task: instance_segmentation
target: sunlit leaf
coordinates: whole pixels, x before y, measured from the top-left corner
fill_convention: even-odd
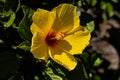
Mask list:
[[[30,48],[30,43],[28,42],[22,42],[22,43],[17,46],[17,47],[26,51],[29,51],[31,47]]]
[[[91,59],[91,65],[94,66],[99,66],[103,61],[100,54],[99,56],[97,53],[93,53],[95,54],[92,54]]]
[[[87,0],[88,4],[92,5],[90,6],[95,6],[97,4],[97,0]]]
[[[107,3],[107,12],[110,18],[111,17],[115,14],[114,13],[113,7],[111,3]]]
[[[38,76],[34,76],[34,80],[39,80],[39,77]]]
[[[113,1],[111,2],[118,3],[119,0],[111,0]]]
[[[13,23],[15,19],[16,15],[15,13],[12,13],[7,23],[6,21],[4,24],[4,27],[10,27]]]
[[[8,17],[12,14],[15,13],[11,10],[7,11],[8,12],[4,11],[0,13],[0,18],[4,18]]]
[[[102,1],[101,4],[101,9],[105,11],[108,15],[110,17],[112,17],[114,14],[113,5],[111,3]]]
[[[95,21],[90,21],[92,22],[87,23],[86,27],[91,34],[93,32],[95,27],[94,22]]]
[[[92,78],[93,76],[93,74],[91,73],[89,73],[89,77]]]
[[[78,7],[81,7],[82,5],[82,1],[78,1],[77,3]]]
[[[7,1],[5,0],[0,0],[0,2],[6,3],[5,2]]]
[[[104,61],[98,57],[95,61],[94,64],[94,66],[98,66]]]
[[[4,41],[0,39],[0,44],[4,43]]]
[[[97,4],[97,0],[91,0],[91,6],[95,6]]]
[[[47,68],[45,71],[47,74],[47,76],[48,74],[51,79],[52,80],[64,80],[59,76],[54,74],[54,73],[51,68]]]
[[[60,77],[64,80],[67,80],[66,75],[64,72],[64,69],[66,69],[62,66],[61,66],[53,61],[54,60],[50,59],[49,60],[47,64],[47,66],[50,66],[54,73]]]
[[[3,27],[7,27],[7,28],[11,26],[13,24],[16,17],[16,14],[11,10],[7,11],[4,11],[0,13],[0,18],[1,18],[0,22],[5,26]],[[9,19],[4,19],[7,18]]]
[[[20,0],[18,0],[18,5],[16,11],[17,13],[20,8],[21,6],[21,4]]]
[[[103,1],[101,1],[101,6],[100,6],[102,10],[106,10],[107,6],[107,4]]]
[[[56,71],[61,75],[65,77],[65,73],[61,71],[63,70],[59,69],[61,68],[57,68]]]
[[[80,24],[85,27],[87,28],[90,33],[93,32],[93,31],[95,27],[93,19],[93,17],[87,13],[83,12],[81,12],[80,20]]]

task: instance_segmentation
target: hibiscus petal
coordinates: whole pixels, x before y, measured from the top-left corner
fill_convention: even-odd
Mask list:
[[[42,33],[41,29],[36,25],[35,25],[33,22],[30,28],[30,29],[33,35],[35,32],[41,32]]]
[[[69,50],[70,53],[74,55],[74,54],[78,54],[82,53],[82,52],[89,43],[90,38],[90,34],[87,29],[86,29],[82,27],[79,27],[81,28],[77,31],[68,35],[65,35],[67,36],[63,39],[65,40],[72,46],[71,50]]]
[[[43,40],[42,33],[38,32],[34,33],[34,34],[32,38],[32,40],[31,51],[34,57],[38,59],[42,59],[46,61],[47,61],[47,60],[49,56],[48,55],[48,51],[47,46],[46,46],[44,41]]]
[[[55,13],[42,9],[38,8],[40,9],[36,9],[38,10],[33,14],[32,20],[33,18],[33,23],[38,26],[41,30],[42,31],[46,33],[50,30],[54,21],[55,17]]]
[[[73,56],[70,54],[66,52],[60,48],[59,47],[55,47],[55,48],[50,49],[49,54],[52,59],[56,62],[62,66],[63,66],[70,71],[74,69],[76,67],[77,63],[77,62],[74,57],[75,56]]]
[[[70,30],[75,28],[78,27],[80,22],[79,23],[79,18],[76,11],[75,7],[71,4],[62,4],[58,6],[53,9],[52,12],[56,13],[56,16],[55,21],[52,27],[56,32],[60,31],[61,32],[66,32],[70,31]]]

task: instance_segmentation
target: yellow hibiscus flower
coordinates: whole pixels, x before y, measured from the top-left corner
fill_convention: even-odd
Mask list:
[[[59,64],[63,66],[69,70],[69,71],[74,69],[76,67],[77,63],[77,62],[73,55],[77,54],[81,54],[85,47],[89,44],[90,34],[84,27],[80,26],[80,23],[79,16],[77,15],[75,7],[71,4],[60,4],[59,6],[55,7],[52,11],[48,11],[43,9],[37,9],[37,10],[33,15],[32,20],[33,18],[33,22],[30,28],[33,35],[32,39],[31,52],[35,58],[40,59],[42,59],[46,61],[46,63],[49,57]]]

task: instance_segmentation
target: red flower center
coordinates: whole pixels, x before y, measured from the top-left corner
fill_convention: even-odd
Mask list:
[[[45,39],[46,42],[48,46],[53,47],[57,45],[60,40],[64,37],[64,34],[62,32],[58,34],[55,34],[53,31],[52,33],[48,33],[48,34]]]
[[[57,45],[58,41],[55,37],[55,35],[56,34],[52,33],[47,35],[45,40],[48,46],[53,47],[56,45]]]

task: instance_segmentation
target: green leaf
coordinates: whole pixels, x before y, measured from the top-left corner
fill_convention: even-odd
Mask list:
[[[86,0],[89,5],[90,3],[90,1],[92,0]]]
[[[118,0],[111,0],[113,1],[111,2],[118,3]]]
[[[5,2],[7,1],[5,0],[0,0],[0,2],[6,3]]]
[[[94,65],[94,63],[97,58],[98,57],[96,53],[93,53],[91,56],[90,62],[91,60],[91,65]]]
[[[96,75],[94,76],[94,80],[101,80],[100,76]]]
[[[97,0],[87,0],[87,3],[94,7],[97,3]]]
[[[112,17],[114,15],[114,11],[113,6],[111,3],[102,1],[101,4],[101,9],[105,11],[108,15],[110,17]]]
[[[95,6],[97,4],[97,0],[91,0],[91,6]]]
[[[90,21],[92,22],[87,23],[86,27],[91,34],[93,32],[95,28],[94,21]]]
[[[1,38],[0,40],[0,44],[3,44],[4,42]]]
[[[49,59],[48,63],[47,61],[47,66],[50,66],[55,74],[56,75],[57,75],[63,79],[63,80],[67,80],[66,75],[64,71],[65,68],[62,66],[56,63],[51,59]]]
[[[62,71],[60,68],[56,68],[56,71],[59,72],[57,73],[61,75],[61,77],[65,77],[65,73],[63,72]]]
[[[38,76],[34,76],[34,80],[39,80],[39,77]]]
[[[6,21],[4,24],[4,27],[8,27],[7,28],[11,26],[13,23],[16,17],[16,14],[13,12],[10,17],[7,23]]]
[[[107,6],[106,2],[102,1],[101,2],[101,6],[100,6],[102,10],[106,10]]]
[[[78,7],[81,7],[82,5],[82,1],[78,1],[77,3]]]
[[[82,11],[80,18],[80,25],[86,27],[90,33],[94,30],[95,25],[94,24],[93,17],[87,13],[83,12]]]
[[[91,59],[91,65],[94,66],[99,66],[103,61],[100,54],[99,56],[97,53],[93,53],[95,54],[92,54]]]
[[[88,54],[90,53],[84,52],[81,56],[83,60],[87,63],[90,55]]]
[[[115,14],[114,13],[113,7],[111,3],[107,3],[107,12],[109,17],[111,17]]]
[[[10,76],[9,77],[14,74],[15,74],[17,70],[19,67],[19,59],[18,59],[16,54],[13,52],[7,51],[5,52],[1,52],[0,55],[0,80],[8,80],[6,76]]]
[[[51,68],[47,68],[45,71],[47,75],[50,75],[48,76],[52,79],[50,80],[64,80],[59,76],[54,74],[54,73]]]
[[[7,27],[7,28],[11,26],[13,24],[16,17],[16,14],[11,10],[7,11],[4,11],[0,13],[0,15],[1,21],[0,22],[5,26],[3,27]],[[6,18],[6,19],[5,20],[5,18]],[[7,18],[8,18],[8,19],[7,20]]]
[[[31,41],[32,34],[31,34],[30,30],[30,26],[32,22],[32,18],[31,18],[34,12],[32,9],[26,6],[22,6],[23,11],[24,15],[24,16],[20,23],[19,22],[19,27],[18,31],[22,38],[26,40]]]
[[[21,4],[20,0],[18,0],[18,5],[16,11],[17,13],[20,8],[21,6]]]
[[[95,61],[94,64],[94,66],[98,66],[104,61],[102,59],[98,57]]]
[[[15,13],[11,10],[7,11],[8,12],[4,11],[0,13],[0,18],[5,18],[11,16],[11,14]]]
[[[17,46],[17,47],[26,51],[29,51],[31,47],[29,42],[23,42],[21,43]]]

